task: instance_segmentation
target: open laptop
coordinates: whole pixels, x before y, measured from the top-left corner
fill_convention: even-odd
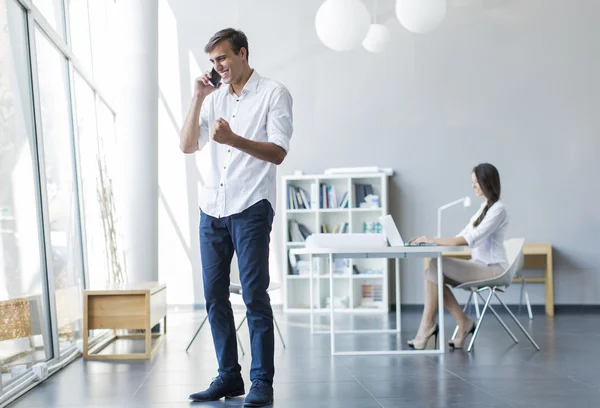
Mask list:
[[[434,246],[437,244],[425,243],[414,243],[404,242],[399,232],[391,215],[388,215],[383,216],[379,217],[384,232],[389,242],[390,246],[395,246],[399,247],[406,246]]]

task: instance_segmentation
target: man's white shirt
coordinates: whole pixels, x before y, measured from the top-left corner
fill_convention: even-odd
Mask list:
[[[256,158],[232,147],[214,142],[210,137],[210,128],[217,119],[222,118],[226,120],[235,134],[255,142],[271,142],[289,152],[291,135],[293,131],[292,98],[285,86],[273,80],[262,77],[254,70],[239,97],[234,93],[229,85],[223,85],[204,99],[201,109],[199,129],[199,150],[210,149],[209,155],[211,163],[199,195],[199,204],[202,211],[211,216],[219,218],[239,213],[263,199],[267,199],[275,211],[276,205],[276,165]]]

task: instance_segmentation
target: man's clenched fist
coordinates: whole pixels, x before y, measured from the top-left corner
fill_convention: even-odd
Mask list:
[[[230,145],[235,137],[236,136],[231,129],[229,123],[222,118],[218,118],[212,125],[210,135],[212,140],[218,143],[223,144]]]

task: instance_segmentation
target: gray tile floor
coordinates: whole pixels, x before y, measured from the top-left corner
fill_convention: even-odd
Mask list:
[[[449,351],[443,356],[391,356],[331,357],[329,353],[329,335],[310,335],[307,315],[287,315],[278,311],[277,316],[288,347],[284,350],[278,340],[276,350],[275,407],[302,408],[448,407],[487,408],[512,407],[587,407],[600,406],[600,352],[596,348],[600,340],[600,314],[567,314],[548,319],[539,312],[531,322],[525,316],[521,320],[543,350],[537,352],[513,324],[509,324],[521,342],[515,345],[490,314],[485,321],[474,351],[470,354],[463,350]],[[187,355],[184,349],[204,315],[203,312],[173,312],[169,313],[169,334],[159,345],[153,360],[140,362],[86,362],[79,359],[13,403],[10,408],[63,407],[125,407],[130,408],[153,407],[157,408],[241,406],[244,398],[239,398],[204,404],[188,402],[188,394],[204,389],[216,372],[216,363],[209,329],[205,327]],[[416,329],[419,317],[417,312],[403,312],[403,334],[400,339],[390,335],[339,335],[338,349],[402,347]],[[394,323],[394,316],[340,316],[340,328],[381,326]],[[250,356],[239,357],[248,390],[250,384],[248,376]],[[123,349],[139,349],[140,344],[124,339],[116,347]],[[240,333],[244,347],[249,350],[248,332],[245,325]],[[452,324],[449,317],[445,333],[451,334]],[[324,329],[327,320],[323,317],[321,321]]]

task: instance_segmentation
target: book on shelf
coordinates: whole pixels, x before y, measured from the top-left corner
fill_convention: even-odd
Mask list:
[[[311,198],[310,204],[313,209],[319,208],[319,195],[320,197],[319,190],[319,185],[316,183],[312,183],[311,186],[311,193],[310,200]]]
[[[328,203],[329,201],[330,208],[337,208],[337,202],[336,198],[337,198],[335,187],[336,186],[328,186],[328,190],[329,198]]]
[[[345,192],[339,204],[339,208],[348,208],[349,206],[349,197],[348,192]]]
[[[312,233],[305,225],[294,220],[289,220],[289,240],[292,242],[301,242],[305,241],[308,236],[312,234]]]
[[[320,187],[320,208],[330,208],[329,199],[330,199],[329,190],[329,186],[325,184],[321,184]]]
[[[311,202],[310,197],[307,191],[300,187],[291,185],[287,186],[288,197],[287,208],[290,209],[311,209]]]
[[[330,185],[326,184],[320,184],[319,189],[319,207],[325,209],[348,208],[349,204],[348,199],[348,192],[344,192],[340,199],[336,190],[335,186]]]
[[[344,223],[336,224],[330,229],[327,224],[322,224],[321,227],[321,233],[347,233],[349,228],[349,226],[348,222],[342,222]]]
[[[355,184],[354,187],[355,198],[355,202],[354,205],[358,208],[359,208],[361,203],[365,202],[365,197],[369,196],[367,195],[372,195],[374,191],[372,185],[370,184]]]

